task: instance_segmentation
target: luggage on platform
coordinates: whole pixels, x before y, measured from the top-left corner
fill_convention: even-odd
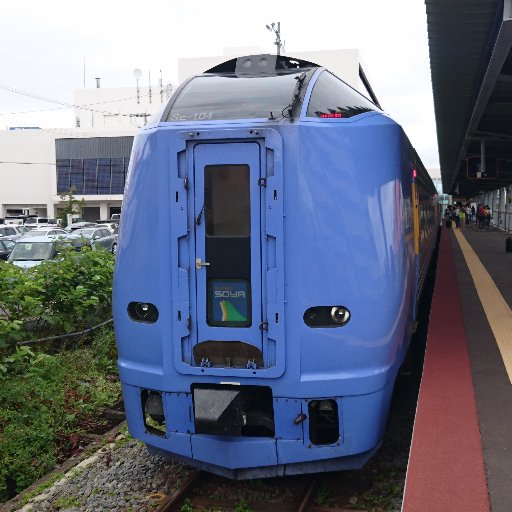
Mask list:
[[[451,228],[452,224],[452,220],[448,219],[447,219],[445,223],[446,228]]]

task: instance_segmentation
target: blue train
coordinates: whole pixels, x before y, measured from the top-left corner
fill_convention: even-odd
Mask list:
[[[414,328],[418,300],[434,246],[439,222],[435,187],[402,129],[375,104],[322,67],[313,63],[281,56],[257,55],[230,60],[182,84],[159,117],[143,129],[134,141],[123,206],[113,292],[115,328],[119,354],[119,365],[129,430],[153,452],[164,454],[214,473],[238,479],[359,468],[376,452],[382,439],[394,383]]]

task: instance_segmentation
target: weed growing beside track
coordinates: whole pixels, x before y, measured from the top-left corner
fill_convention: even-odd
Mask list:
[[[61,335],[87,329],[111,317],[111,293],[114,259],[107,251],[81,251],[64,250],[57,260],[43,262],[38,266],[25,270],[8,263],[0,262],[0,502],[10,499],[71,455],[81,450],[93,434],[102,433],[112,425],[112,421],[102,417],[101,410],[120,401],[121,395],[116,362],[117,355],[112,325],[106,326],[92,334],[68,339]],[[35,340],[46,337],[49,341],[20,346],[20,342]]]
[[[100,414],[102,408],[120,401],[120,385],[117,377],[114,336],[111,328],[106,328],[95,336],[93,343],[70,347],[51,353],[20,346],[12,355],[2,359],[6,370],[0,374],[0,476],[0,502],[8,500],[47,473],[56,465],[82,449],[90,434],[100,433],[108,429],[111,423]]]

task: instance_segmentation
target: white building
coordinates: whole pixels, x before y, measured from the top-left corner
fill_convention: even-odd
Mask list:
[[[63,204],[60,194],[76,187],[75,198],[84,200],[85,206],[82,216],[88,220],[104,219],[120,211],[124,184],[133,137],[151,115],[158,114],[167,103],[172,91],[171,86],[160,84],[154,87],[101,88],[98,79],[97,88],[76,90],[74,94],[75,116],[75,126],[61,129],[11,129],[0,132],[0,219],[12,215],[26,214],[55,218]],[[311,52],[292,52],[294,57],[315,63],[325,67],[367,96],[377,101],[362,68],[360,55],[357,49]],[[178,60],[178,76],[180,82],[192,75],[198,74],[235,56],[260,53],[255,49],[229,49],[221,56]]]
[[[0,131],[0,219],[12,215],[26,214],[55,218],[63,201],[60,194],[70,190],[73,185],[77,190],[73,197],[85,200],[84,217],[89,220],[105,219],[120,211],[125,177],[129,159],[133,137],[145,123],[147,118],[163,108],[171,95],[171,86],[152,88],[148,87],[100,88],[76,90],[74,96],[76,127],[52,129],[25,129],[21,127]]]

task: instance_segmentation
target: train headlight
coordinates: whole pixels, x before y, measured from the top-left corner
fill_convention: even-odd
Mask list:
[[[305,323],[308,327],[315,328],[331,328],[342,327],[348,323],[351,317],[349,309],[344,306],[315,306],[306,310],[303,317]]]
[[[350,313],[348,309],[342,306],[335,306],[331,308],[331,318],[334,323],[340,325],[344,325],[349,321],[350,317]]]
[[[127,309],[129,315],[131,319],[140,322],[149,323],[153,323],[157,321],[159,314],[158,310],[154,304],[143,302],[130,302]]]

